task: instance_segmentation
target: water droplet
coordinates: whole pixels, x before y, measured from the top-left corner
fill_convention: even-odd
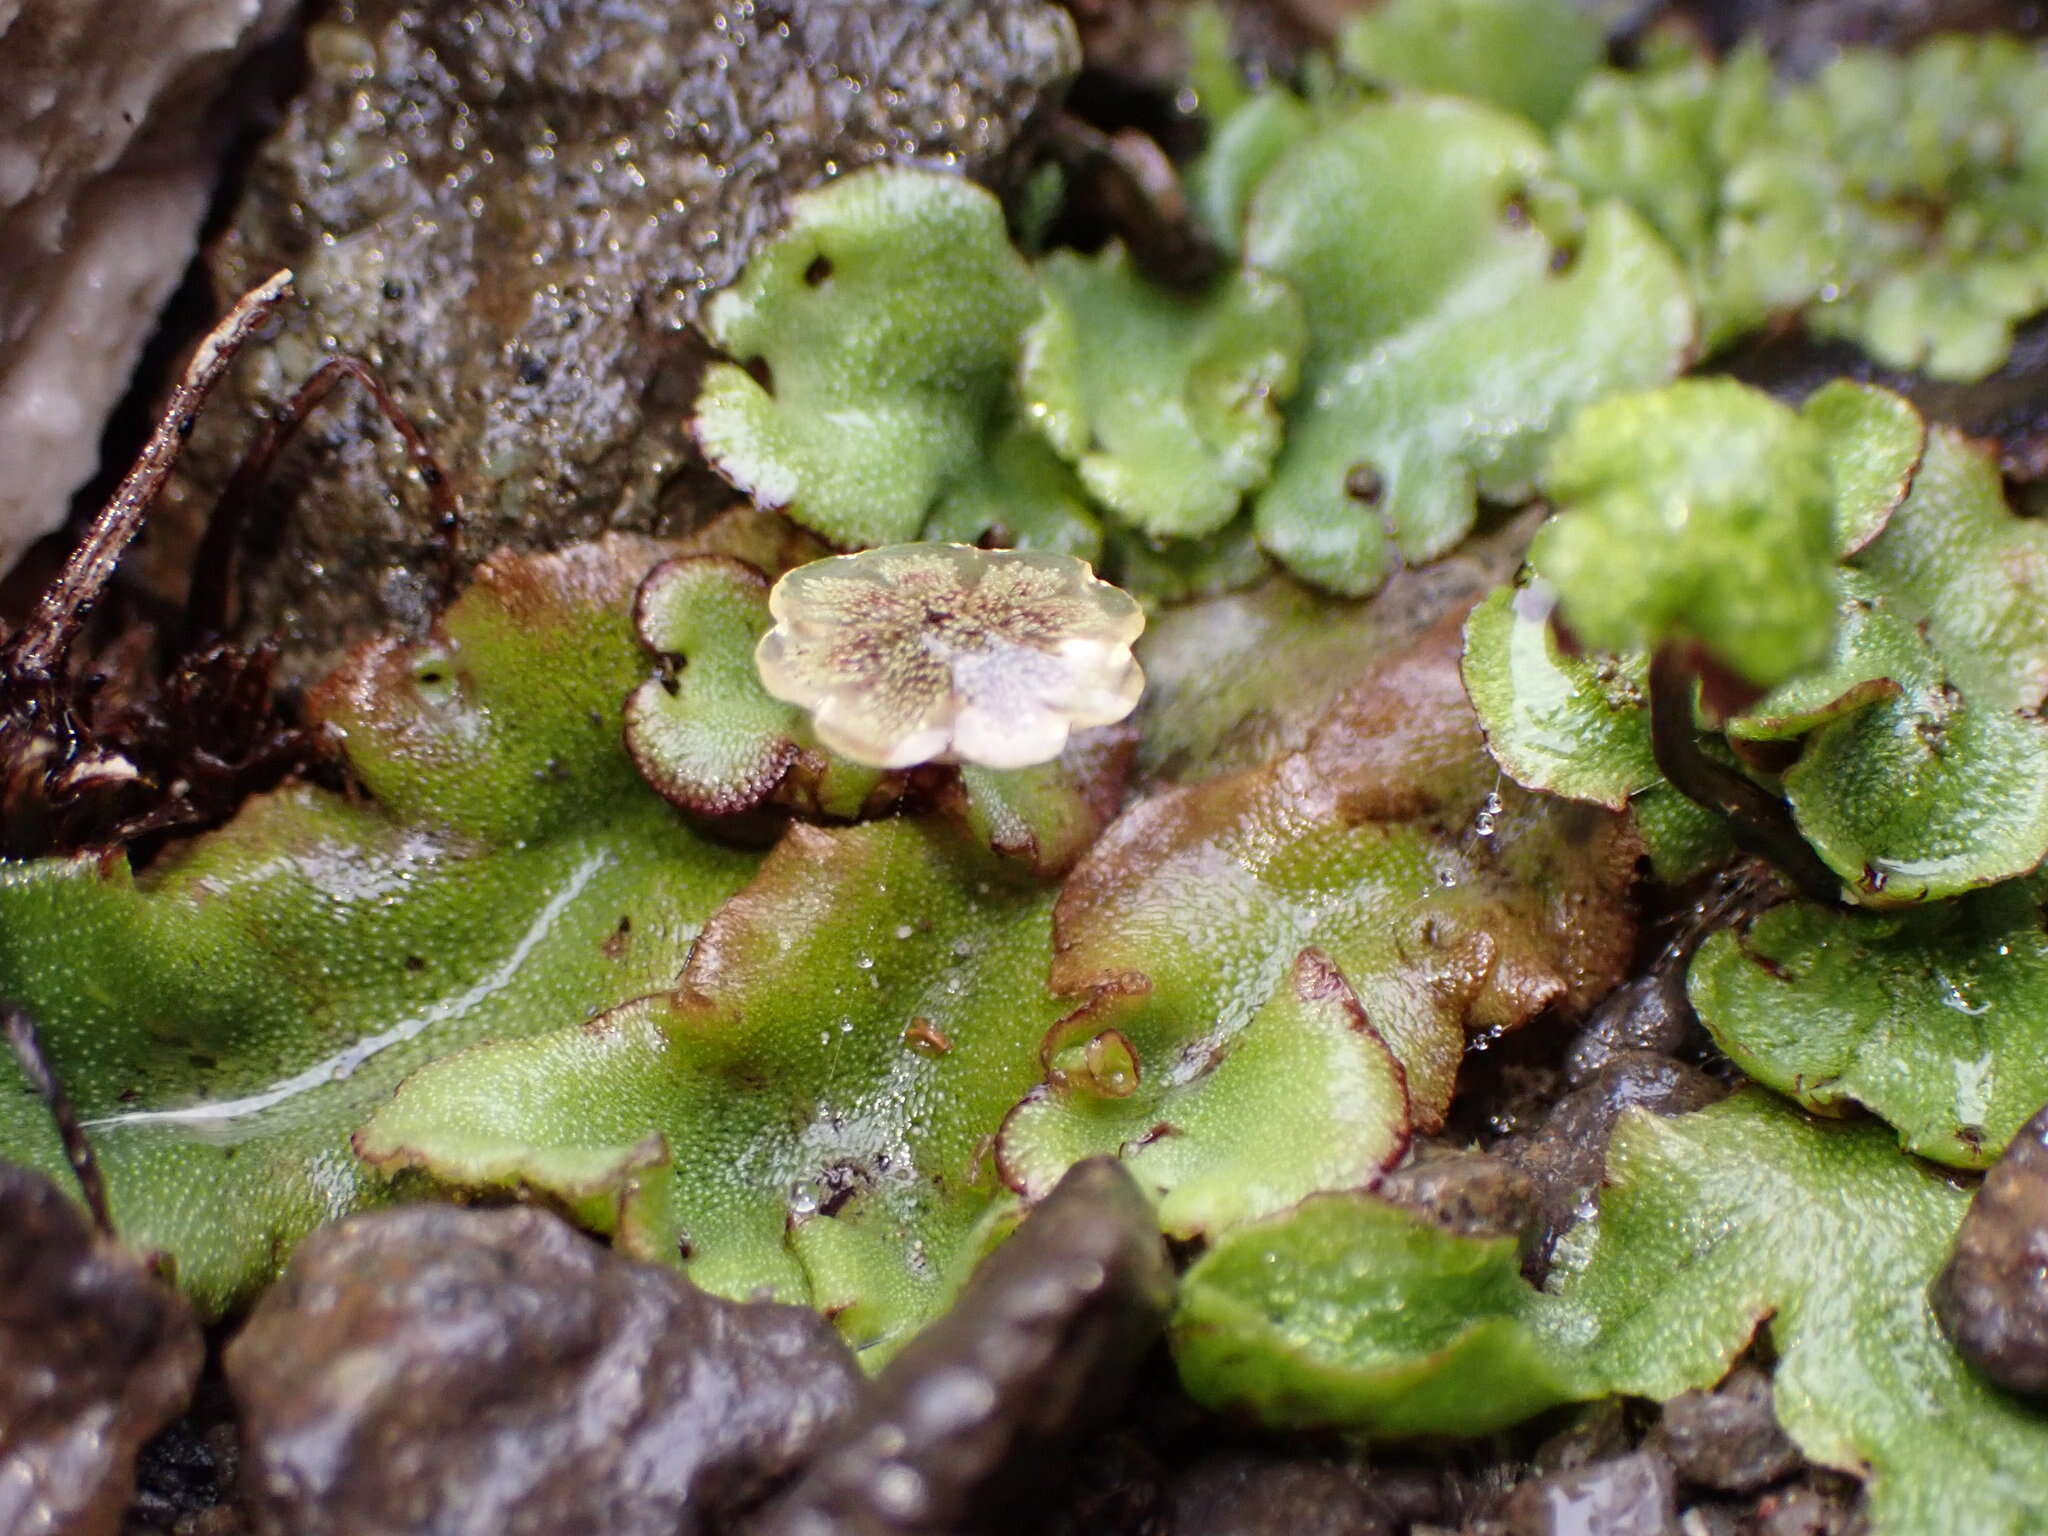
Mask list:
[[[799,1216],[813,1214],[819,1209],[820,1201],[816,1186],[811,1181],[802,1180],[791,1186],[788,1202],[790,1211]]]
[[[870,955],[863,953],[857,955],[854,962],[857,968],[864,970],[871,970],[874,965],[874,960]]]
[[[907,923],[897,923],[896,928],[896,937],[900,939],[906,939],[918,931]]]
[[[1474,830],[1476,837],[1487,838],[1494,834],[1502,808],[1502,801],[1498,792],[1488,792],[1475,819]]]

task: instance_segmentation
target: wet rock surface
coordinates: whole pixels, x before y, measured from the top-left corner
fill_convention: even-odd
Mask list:
[[[1605,1170],[1608,1141],[1618,1115],[1627,1108],[1642,1108],[1659,1115],[1676,1115],[1698,1109],[1724,1096],[1728,1088],[1686,1063],[1645,1051],[1619,1051],[1555,1104],[1538,1128],[1505,1139],[1495,1150],[1534,1181],[1541,1220],[1531,1252],[1532,1263],[1545,1266],[1559,1235],[1590,1212]]]
[[[239,374],[195,435],[184,471],[160,510],[166,549],[185,549],[251,436],[250,413],[271,413],[331,352],[367,360],[430,438],[463,504],[462,565],[500,546],[548,547],[615,529],[678,529],[726,498],[690,448],[685,421],[706,352],[690,324],[706,294],[729,281],[781,219],[789,193],[884,158],[947,166],[1000,183],[1016,161],[1025,131],[1079,64],[1072,22],[1044,0],[935,5],[913,0],[556,7],[506,0],[457,7],[351,0],[308,32],[309,79],[282,127],[261,151],[211,268],[222,301],[289,265],[305,302]],[[251,524],[263,534],[243,560],[246,629],[284,635],[288,672],[303,673],[352,635],[420,625],[438,595],[435,517],[399,440],[348,386],[310,422]],[[185,572],[175,561],[147,574],[158,591],[177,591]]]
[[[1655,1453],[1638,1452],[1538,1478],[1521,1485],[1505,1501],[1502,1512],[1508,1536],[1679,1536],[1674,1474],[1669,1462]]]
[[[2037,1396],[2048,1395],[2048,1108],[2041,1110],[2014,1137],[2001,1158],[1986,1175],[1958,1231],[1953,1254],[1932,1287],[1930,1299],[1944,1331],[1968,1361],[1991,1380],[2010,1391]]]
[[[580,1530],[673,1535],[704,1530],[757,1498],[805,1459],[862,1388],[857,1366],[829,1323],[805,1308],[709,1298],[673,1271],[620,1259],[539,1209],[471,1210],[426,1204],[327,1226],[308,1240],[225,1353],[228,1380],[243,1416],[243,1494],[259,1531],[370,1536],[385,1532],[555,1533]]]
[[[1595,1078],[1604,1066],[1631,1052],[1675,1057],[1685,1045],[1696,1021],[1684,991],[1684,966],[1661,966],[1650,974],[1622,984],[1592,1012],[1566,1052],[1563,1065],[1566,1083],[1577,1088]]]
[[[1097,1158],[1074,1166],[1014,1235],[983,1262],[952,1307],[887,1365],[849,1430],[820,1454],[795,1485],[746,1528],[749,1536],[923,1536],[1016,1523],[1022,1515],[1042,1517],[1056,1491],[1060,1443],[1117,1409],[1138,1359],[1159,1337],[1172,1295],[1172,1269],[1149,1204],[1121,1163]]]
[[[94,1233],[80,1208],[43,1175],[0,1164],[0,1530],[12,1536],[89,1536],[116,1531],[130,1498],[137,1448],[185,1407],[204,1354],[200,1331],[192,1311],[132,1255]]]
[[[1482,1152],[1426,1142],[1418,1144],[1408,1163],[1386,1174],[1373,1191],[1380,1198],[1421,1212],[1442,1227],[1466,1235],[1486,1237],[1517,1235],[1532,1226],[1539,1213],[1539,1193],[1533,1179],[1507,1159]]]
[[[1725,1492],[1753,1492],[1790,1476],[1803,1460],[1775,1418],[1770,1378],[1753,1364],[1738,1367],[1715,1390],[1683,1393],[1666,1403],[1649,1442],[1667,1457],[1685,1482]]]
[[[1768,1375],[1745,1362],[1716,1391],[1686,1394],[1668,1420],[1652,1405],[1612,1398],[1573,1411],[1565,1423],[1533,1424],[1482,1439],[1429,1446],[1381,1445],[1362,1451],[1322,1437],[1261,1435],[1242,1423],[1201,1413],[1179,1395],[1163,1367],[1118,1419],[1115,1431],[1087,1442],[1068,1492],[1050,1500],[1051,1512],[1023,1523],[1032,1536],[1226,1536],[1239,1531],[1318,1536],[1326,1529],[1375,1536],[1383,1531],[1428,1536],[1524,1536],[1530,1532],[1620,1536],[1640,1530],[1696,1536],[1847,1536],[1863,1528],[1858,1480],[1809,1465],[1792,1452],[1769,1418]]]

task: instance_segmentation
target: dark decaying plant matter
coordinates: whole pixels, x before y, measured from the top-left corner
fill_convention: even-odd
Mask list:
[[[446,544],[443,596],[454,579],[453,541],[461,526],[459,505],[423,436],[363,362],[347,357],[328,358],[261,428],[224,492],[198,548],[184,621],[160,668],[134,655],[123,657],[125,676],[113,684],[78,655],[90,616],[108,591],[124,551],[143,529],[204,406],[240,353],[292,295],[292,273],[283,270],[246,294],[196,349],[135,462],[24,620],[0,644],[0,849],[12,854],[125,844],[222,821],[252,792],[310,765],[321,750],[317,737],[295,727],[279,706],[273,646],[228,644],[236,560],[256,488],[305,418],[344,379],[360,383],[404,442],[434,500]]]
[[[212,648],[173,671],[163,698],[108,711],[94,707],[98,681],[80,667],[74,653],[89,616],[109,587],[121,556],[142,528],[204,403],[240,351],[290,293],[291,273],[281,271],[247,294],[197,349],[137,460],[23,622],[0,643],[0,846],[17,853],[78,845],[111,835],[118,839],[231,809],[256,775],[281,773],[305,755],[274,727],[265,660]],[[176,771],[189,760],[191,776],[156,778]]]

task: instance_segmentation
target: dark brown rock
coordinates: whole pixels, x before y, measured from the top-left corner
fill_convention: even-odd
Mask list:
[[[1679,1536],[1673,1473],[1669,1463],[1656,1454],[1639,1452],[1529,1481],[1516,1488],[1502,1509],[1510,1536]]]
[[[980,1266],[952,1308],[887,1365],[857,1423],[813,1462],[800,1481],[748,1528],[752,1536],[942,1536],[1019,1509],[1044,1510],[1060,1443],[1116,1409],[1138,1357],[1158,1338],[1172,1298],[1172,1269],[1148,1202],[1120,1162],[1097,1158],[1074,1166],[1014,1235]]]
[[[1687,1391],[1667,1401],[1649,1443],[1667,1455],[1684,1481],[1720,1491],[1753,1492],[1790,1476],[1803,1460],[1775,1418],[1770,1377],[1754,1365],[1742,1365],[1711,1391]]]
[[[1176,1536],[1395,1536],[1396,1524],[1351,1473],[1326,1461],[1228,1452],[1200,1462],[1177,1479],[1172,1490],[1170,1531]]]
[[[1684,965],[1675,965],[1624,984],[1599,1005],[1583,1024],[1563,1060],[1567,1081],[1575,1087],[1584,1085],[1609,1063],[1625,1053],[1640,1052],[1668,1056],[1678,1053],[1696,1019],[1684,992]]]
[[[1725,1095],[1726,1089],[1698,1069],[1672,1059],[1643,1052],[1619,1052],[1576,1089],[1557,1102],[1538,1129],[1507,1139],[1496,1150],[1535,1181],[1542,1222],[1531,1255],[1537,1265],[1545,1264],[1559,1234],[1592,1211],[1605,1171],[1607,1144],[1616,1119],[1624,1109],[1638,1107],[1666,1116],[1698,1109]]]
[[[1932,1287],[1930,1299],[1943,1330],[1967,1360],[1991,1380],[2010,1391],[2033,1395],[2048,1395],[2048,1108],[2042,1109],[2014,1137],[1974,1197],[1958,1231],[1952,1255]]]
[[[158,591],[179,589],[192,536],[250,436],[250,414],[273,411],[326,354],[340,350],[366,359],[428,434],[464,505],[463,565],[503,545],[545,548],[619,529],[674,531],[724,499],[688,444],[684,423],[706,352],[690,326],[706,293],[732,280],[761,239],[779,227],[789,193],[879,159],[917,161],[1000,182],[1014,164],[1025,129],[1080,62],[1071,20],[1045,0],[932,5],[925,0],[687,0],[572,6],[501,0],[447,7],[408,0],[343,0],[308,33],[309,80],[285,123],[260,152],[211,267],[224,300],[283,265],[296,269],[305,306],[287,315],[276,341],[246,365],[202,424],[164,507],[166,566],[148,574]],[[352,636],[422,624],[437,596],[434,515],[402,448],[348,387],[311,422],[253,525],[265,545],[244,561],[245,629],[284,635],[287,671],[303,675]]]
[[[1489,1237],[1518,1235],[1533,1225],[1538,1214],[1538,1191],[1529,1176],[1507,1159],[1482,1152],[1420,1142],[1407,1163],[1385,1175],[1373,1191],[1381,1199],[1419,1211],[1440,1226],[1465,1235]]]
[[[0,1164],[0,1530],[11,1536],[93,1536],[116,1531],[130,1498],[137,1449],[185,1407],[203,1360],[203,1340],[191,1309],[119,1246],[96,1235],[79,1208],[40,1173]]]
[[[621,1259],[536,1208],[478,1210],[422,1205],[352,1218],[309,1237],[225,1353],[229,1382],[243,1414],[243,1487],[259,1531],[366,1536],[403,1532],[690,1534],[750,1503],[802,1462],[862,1389],[858,1369],[831,1325],[806,1308],[710,1298],[673,1271]]]

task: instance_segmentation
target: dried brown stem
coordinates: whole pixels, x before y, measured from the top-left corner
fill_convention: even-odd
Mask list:
[[[10,1007],[3,1010],[6,1038],[30,1083],[46,1103],[60,1135],[66,1156],[97,1229],[108,1238],[115,1235],[103,1180],[94,1153],[74,1107],[44,1051],[35,1024],[26,1011]]]
[[[57,673],[91,610],[104,591],[126,547],[142,527],[193,426],[197,412],[244,345],[254,336],[290,291],[293,273],[283,269],[244,295],[196,350],[144,449],[21,628],[0,649],[0,674],[18,685],[51,680]]]
[[[196,559],[186,615],[186,646],[193,649],[225,634],[229,623],[235,561],[259,484],[308,418],[344,379],[353,379],[367,392],[377,409],[402,439],[435,506],[444,600],[450,597],[460,569],[457,562],[461,515],[457,497],[424,435],[367,364],[353,356],[337,355],[324,360],[265,424],[224,487]]]

